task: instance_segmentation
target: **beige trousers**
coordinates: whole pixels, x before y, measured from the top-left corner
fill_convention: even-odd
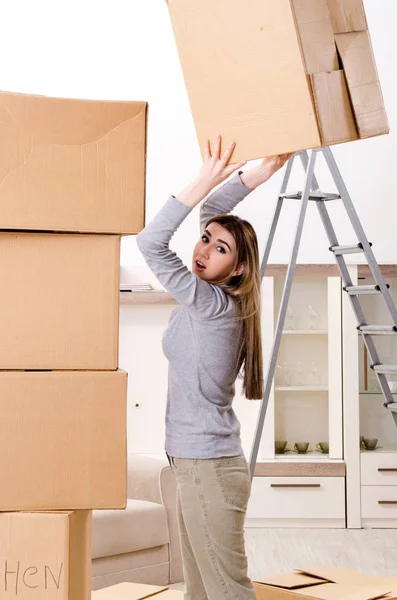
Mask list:
[[[245,550],[244,527],[245,515],[251,487],[248,464],[244,456],[238,456],[207,460],[170,458],[170,465],[176,478],[178,493],[178,521],[182,553],[183,569],[186,587],[185,600],[255,600],[256,597],[247,573],[247,560]]]

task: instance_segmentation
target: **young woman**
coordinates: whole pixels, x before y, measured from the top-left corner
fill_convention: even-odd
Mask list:
[[[194,249],[191,272],[168,246],[172,236],[193,208],[208,195],[210,191],[246,163],[229,164],[235,145],[233,144],[221,155],[221,139],[219,135],[212,149],[207,141],[203,164],[198,178],[176,197],[171,197],[157,215],[137,237],[138,246],[151,270],[180,305],[171,315],[169,325],[163,337],[163,351],[169,362],[169,374],[166,419],[166,452],[176,479],[178,491],[178,517],[186,591],[185,600],[254,600],[255,596],[247,571],[244,537],[244,520],[250,492],[249,468],[241,446],[240,425],[232,408],[236,377],[242,372],[245,397],[251,399],[262,399],[262,364],[260,322],[260,272],[257,238],[252,226],[244,220],[227,214],[256,187],[269,179],[286,162],[290,154],[266,159],[258,166],[236,175],[210,196],[201,207],[201,237]]]

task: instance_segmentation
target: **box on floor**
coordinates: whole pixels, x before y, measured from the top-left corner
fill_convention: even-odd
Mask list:
[[[126,234],[138,233],[144,226],[145,207],[146,121],[147,103],[142,102],[90,101],[6,93],[0,93],[0,229],[29,230],[43,230]]]
[[[297,570],[293,573],[270,577],[253,583],[256,595],[258,600],[353,600],[374,600],[378,599],[397,600],[397,578],[388,578],[365,574],[341,568],[329,566],[320,567],[312,567],[306,570]]]
[[[127,499],[127,461],[126,428],[127,375],[124,371],[102,372],[4,372],[0,373],[0,480],[1,484],[0,511],[48,510],[69,509],[112,509],[125,508]]]
[[[0,232],[0,277],[2,288],[0,299],[0,370],[23,369],[74,369],[113,370],[118,366],[119,307],[120,237],[115,235],[28,233]]]
[[[130,583],[127,582],[98,590],[92,593],[92,600],[144,600],[148,598],[152,598],[155,600],[183,600],[184,592],[169,589],[165,587],[154,586],[142,584]]]
[[[354,140],[388,132],[388,124],[364,12],[362,0],[252,0],[249,5],[243,0],[229,0],[226,11],[223,3],[214,3],[210,0],[167,0],[169,10],[197,133],[201,148],[207,138],[214,139],[218,132],[222,134],[225,146],[234,140],[238,143],[232,160],[249,159]]]
[[[0,599],[17,598],[21,600],[89,600],[91,596],[91,511],[86,511],[51,513],[8,513],[0,514]]]

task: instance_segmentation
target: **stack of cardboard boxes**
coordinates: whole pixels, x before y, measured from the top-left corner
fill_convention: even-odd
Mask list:
[[[388,124],[370,39],[362,0],[249,0],[231,0],[226,3],[209,0],[167,0],[197,133],[202,148],[206,138],[213,139],[221,132],[226,147],[233,140],[238,143],[232,158],[236,161],[246,160],[360,139],[387,133]]]
[[[118,369],[118,335],[120,235],[138,233],[144,225],[146,141],[146,103],[81,101],[2,93],[0,99],[0,416],[0,600],[16,597],[28,600],[88,600],[91,596],[91,509],[120,509],[126,506],[126,408],[127,374]]]

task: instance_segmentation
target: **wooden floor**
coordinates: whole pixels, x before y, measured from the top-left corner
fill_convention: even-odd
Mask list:
[[[330,564],[382,576],[397,576],[397,529],[379,530],[299,529],[251,529],[246,530],[246,547],[249,565],[249,574],[252,579],[260,579],[266,576],[291,571],[296,568],[305,568],[315,565],[326,565]],[[175,589],[184,589],[179,584]]]

